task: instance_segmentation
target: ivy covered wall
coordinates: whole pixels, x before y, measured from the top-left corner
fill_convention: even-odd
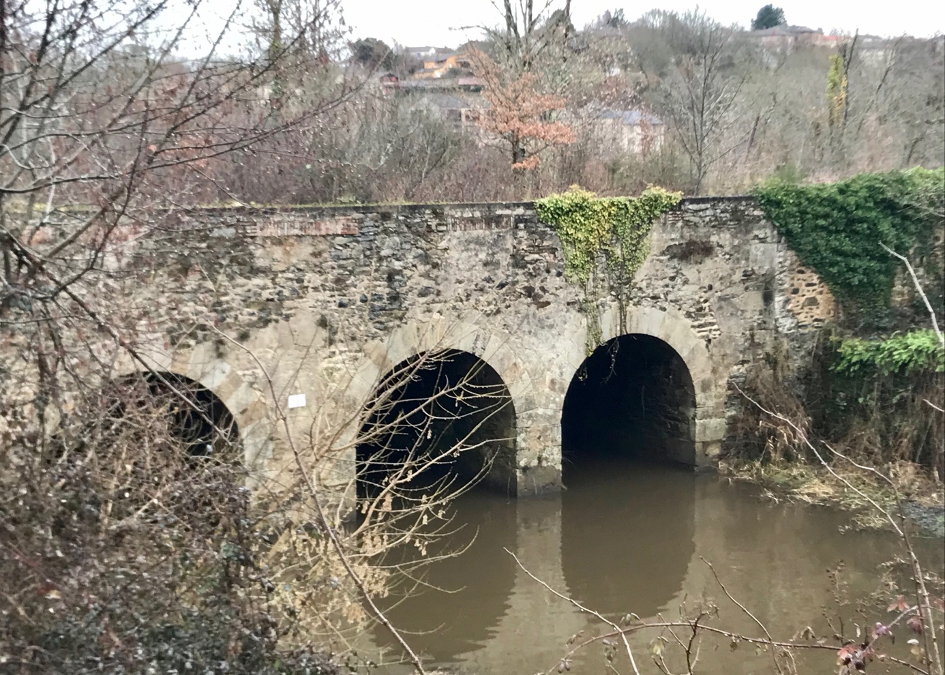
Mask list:
[[[859,175],[831,185],[802,185],[773,181],[754,190],[761,207],[802,263],[814,271],[828,286],[841,307],[839,324],[828,328],[811,356],[801,401],[818,437],[832,442],[846,453],[875,465],[896,461],[913,461],[945,474],[945,417],[936,409],[945,406],[945,346],[939,333],[929,327],[941,326],[945,305],[945,243],[945,170],[914,169],[909,171]],[[904,262],[890,251],[909,259],[923,290],[918,291]]]
[[[655,221],[679,203],[682,194],[655,187],[648,188],[638,197],[619,197],[601,198],[577,186],[573,186],[566,192],[535,201],[535,208],[540,221],[551,226],[560,238],[565,259],[567,277],[581,285],[583,292],[583,307],[589,323],[586,351],[589,356],[602,341],[597,304],[605,295],[613,295],[618,301],[623,326],[626,322],[626,308],[635,275],[646,260],[650,250],[650,234]]]
[[[933,250],[936,232],[941,229],[945,212],[945,169],[929,170],[918,168],[910,171],[860,175],[834,184],[804,185],[773,181],[757,188],[754,193],[765,213],[783,235],[802,263],[812,268],[828,285],[842,308],[844,322],[851,327],[879,328],[890,327],[891,300],[897,276],[903,269],[902,263],[882,247],[884,246],[910,258],[928,280],[928,291],[941,309],[942,295],[942,260]]]

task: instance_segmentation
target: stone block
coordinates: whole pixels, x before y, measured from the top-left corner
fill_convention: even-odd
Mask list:
[[[221,389],[218,394],[232,415],[237,416],[241,415],[254,403],[259,399],[259,395],[249,384],[240,381],[239,386],[228,395],[225,395],[225,390]],[[227,382],[223,383],[228,386]]]
[[[535,466],[517,470],[516,475],[517,482],[516,489],[516,495],[518,498],[554,494],[561,491],[562,487],[560,469],[549,466]]]
[[[696,419],[696,430],[695,437],[696,441],[704,443],[720,441],[725,438],[727,426],[727,422],[725,418],[711,418],[707,419]]]
[[[749,247],[749,266],[758,272],[763,274],[768,271],[774,271],[777,266],[777,258],[778,248],[777,244],[769,243],[752,243]]]
[[[202,385],[222,398],[218,392],[219,388],[223,383],[231,370],[231,366],[225,361],[221,359],[215,359],[199,381]]]

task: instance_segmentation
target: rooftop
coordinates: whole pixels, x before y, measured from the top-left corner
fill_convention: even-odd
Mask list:
[[[654,115],[638,109],[630,110],[620,110],[606,109],[599,112],[596,116],[599,119],[619,119],[625,126],[637,126],[644,123],[653,126],[663,125],[663,121],[658,117]]]
[[[795,36],[809,34],[822,34],[822,30],[816,30],[803,26],[799,26],[782,24],[768,29],[756,30],[750,31],[749,35],[757,37],[774,36]]]

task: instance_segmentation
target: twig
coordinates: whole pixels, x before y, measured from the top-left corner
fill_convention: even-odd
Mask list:
[[[516,555],[507,548],[503,549],[510,555],[511,555],[520,568],[531,578],[557,597],[564,600],[576,608],[583,613],[591,615],[612,627],[620,636],[622,640],[632,668],[635,675],[641,675],[634,660],[631,648],[625,634],[617,624],[609,620],[598,612],[590,609],[573,599],[561,593],[539,578],[532,573],[524,566]]]
[[[933,329],[942,345],[945,346],[945,337],[939,327],[935,313],[927,296],[922,288],[921,284],[911,264],[907,258],[891,249],[884,244],[880,242],[880,246],[889,253],[899,259],[906,265],[914,284],[915,288],[922,298],[931,318]]]
[[[700,559],[708,566],[719,586],[726,596],[761,628],[771,646],[772,657],[775,668],[779,674],[783,675],[783,672],[777,660],[777,652],[773,645],[774,641],[765,625],[751,612],[740,602],[733,597],[722,582],[712,564],[700,555]]]

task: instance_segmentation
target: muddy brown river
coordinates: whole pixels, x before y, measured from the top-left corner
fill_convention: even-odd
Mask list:
[[[569,477],[567,491],[554,497],[515,500],[475,490],[456,502],[454,523],[459,529],[446,544],[455,549],[469,547],[461,555],[432,564],[426,570],[422,586],[386,599],[389,615],[430,667],[453,673],[528,675],[568,667],[573,674],[633,673],[622,649],[610,664],[604,644],[591,645],[563,663],[572,635],[578,642],[606,631],[606,625],[556,596],[529,576],[507,551],[515,553],[524,568],[557,591],[613,620],[632,612],[646,620],[674,619],[708,601],[719,607],[709,625],[757,637],[762,633],[755,623],[726,597],[705,561],[711,562],[729,593],[764,623],[775,639],[789,639],[807,629],[834,644],[835,630],[855,639],[858,626],[886,619],[890,593],[883,589],[884,564],[902,551],[891,534],[850,530],[850,517],[833,509],[765,500],[754,485],[731,484],[713,473],[701,474],[662,465],[599,460]],[[728,638],[707,636],[698,641],[699,659],[695,672],[710,675],[744,675],[775,672],[769,654],[743,642],[734,647]],[[669,641],[663,649],[672,672],[685,672],[680,650],[670,633],[650,630],[630,638],[639,673],[660,673],[653,661],[659,635]],[[378,672],[396,674],[410,671],[396,662],[401,655],[383,629],[376,628],[362,654],[386,663]],[[836,652],[832,649],[797,654],[799,673],[836,673]],[[917,548],[927,568],[942,576],[945,559],[942,540],[922,539]],[[899,629],[899,640],[885,652],[910,659],[906,630]],[[901,672],[875,662],[868,672]],[[840,568],[839,587],[828,572]],[[685,628],[676,635],[688,641]]]

